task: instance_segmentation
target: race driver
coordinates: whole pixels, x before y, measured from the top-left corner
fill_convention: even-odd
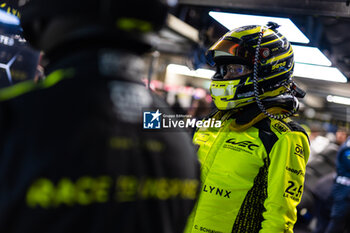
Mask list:
[[[303,128],[290,119],[298,111],[298,97],[303,97],[306,93],[296,86],[292,78],[294,63],[292,46],[284,36],[277,31],[278,25],[270,21],[267,26],[253,25],[240,27],[228,32],[208,50],[207,57],[210,64],[215,64],[216,72],[212,79],[210,87],[210,92],[217,109],[208,117],[217,120],[221,120],[222,124],[220,128],[211,127],[198,129],[192,141],[199,147],[198,154],[201,165],[201,179],[202,183],[200,195],[195,208],[190,217],[187,224],[186,232],[212,232],[229,233],[233,232],[258,233],[268,233],[293,232],[293,227],[296,221],[297,213],[296,207],[300,201],[303,191],[305,168],[309,154],[309,146],[308,137]]]

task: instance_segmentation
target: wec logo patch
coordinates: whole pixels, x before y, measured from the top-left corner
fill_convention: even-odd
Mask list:
[[[238,141],[234,138],[230,138],[232,139],[229,139],[225,142],[233,145],[237,145],[237,146],[249,149],[251,151],[253,151],[255,148],[259,147],[259,146],[250,141]]]

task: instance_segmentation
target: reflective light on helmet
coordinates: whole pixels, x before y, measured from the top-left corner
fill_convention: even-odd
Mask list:
[[[19,19],[15,16],[4,11],[5,10],[0,9],[0,23],[14,25],[19,25],[20,23]]]

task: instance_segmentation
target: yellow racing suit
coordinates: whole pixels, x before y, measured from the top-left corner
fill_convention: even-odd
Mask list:
[[[305,168],[309,154],[309,145],[308,138],[302,127],[289,119],[281,120],[269,119],[261,113],[244,125],[239,125],[230,112],[219,112],[210,118],[220,119],[222,123],[221,128],[201,128],[195,133],[193,141],[199,147],[198,154],[201,165],[201,176],[202,184],[200,196],[187,224],[185,232],[195,232],[226,233],[230,232],[265,233],[293,232],[293,227],[297,217],[296,207],[300,201],[303,190]],[[245,118],[250,116],[240,116]]]

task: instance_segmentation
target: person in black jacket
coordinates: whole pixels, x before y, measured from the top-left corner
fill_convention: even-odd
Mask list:
[[[26,38],[32,46],[44,51],[46,64],[46,80],[36,85],[24,83],[13,86],[0,94],[0,232],[23,233],[36,232],[85,232],[160,232],[169,233],[182,232],[187,218],[193,207],[199,186],[199,165],[189,137],[185,132],[171,132],[143,129],[144,108],[155,118],[159,120],[159,109],[168,105],[147,90],[140,80],[144,67],[141,55],[151,48],[147,34],[159,30],[166,16],[166,6],[157,0],[124,2],[108,0],[74,1],[62,0],[58,1],[32,0],[21,7],[21,23]]]

